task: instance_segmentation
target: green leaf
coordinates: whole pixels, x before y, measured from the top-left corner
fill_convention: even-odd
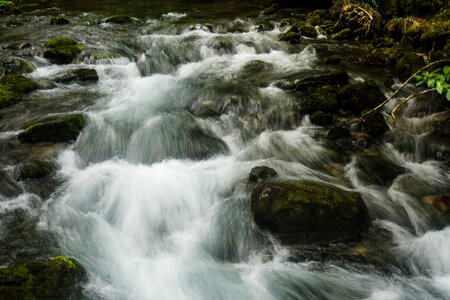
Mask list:
[[[443,71],[445,75],[450,75],[450,66],[446,65],[448,66],[444,66]]]
[[[450,90],[448,90],[446,94],[446,97],[449,102],[450,100]]]
[[[417,81],[416,86],[419,86],[425,83],[425,80],[422,80],[418,82]]]
[[[443,87],[441,82],[439,81],[437,81],[436,85],[436,89],[439,94],[442,94],[443,92]]]
[[[431,79],[427,81],[427,86],[430,88],[435,87],[435,80],[433,79]]]

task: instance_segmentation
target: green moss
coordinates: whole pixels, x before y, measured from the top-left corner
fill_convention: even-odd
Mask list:
[[[300,113],[312,113],[317,111],[330,112],[334,112],[337,108],[337,102],[335,94],[337,89],[330,85],[325,85],[318,88],[310,95],[302,99],[301,98],[301,102]]]
[[[339,40],[348,39],[350,38],[352,34],[352,30],[348,28],[347,28],[340,31],[339,32],[332,35],[331,38],[335,40]]]
[[[308,18],[307,22],[314,26],[317,26],[322,24],[322,20],[319,15],[316,15],[312,16],[309,20]]]
[[[0,268],[0,299],[17,300],[27,300],[80,299],[82,298],[82,292],[80,284],[86,280],[86,274],[82,266],[74,259],[59,256],[48,260],[36,260],[21,264],[5,268]]]
[[[301,34],[304,36],[313,38],[317,37],[317,32],[316,28],[312,25],[308,23],[303,25],[300,28]]]
[[[31,79],[19,74],[12,73],[6,75],[0,79],[0,83],[7,84],[11,85],[16,92],[20,93],[27,93],[35,90],[39,88],[39,87],[38,83]]]
[[[14,4],[12,1],[10,1],[0,0],[0,14],[4,13],[8,13],[13,8]]]
[[[24,163],[19,169],[19,174],[18,179],[23,180],[23,179],[36,178],[44,178],[49,175],[53,172],[55,171],[55,165],[52,163],[48,161],[42,160],[36,160],[36,159]]]
[[[20,141],[29,143],[44,142],[68,142],[76,140],[80,132],[84,127],[86,122],[84,117],[81,113],[67,116],[54,118],[48,121],[46,121],[35,123],[29,126],[17,136]]]
[[[295,31],[292,30],[285,33],[280,36],[280,40],[283,41],[291,43],[299,43],[301,37],[299,32],[297,31],[299,30]]]
[[[22,100],[22,96],[15,90],[13,86],[7,83],[0,83],[0,108],[3,108],[14,104],[21,101]]]
[[[59,37],[50,39],[46,42],[45,47],[49,49],[44,52],[44,57],[49,59],[53,62],[59,64],[64,64],[71,63],[76,57],[80,53],[84,50],[84,46],[78,43],[74,40],[68,37]]]
[[[396,64],[398,58],[401,57],[401,53],[400,53],[398,48],[392,47],[394,48],[378,48],[373,50],[368,57],[370,62],[375,65],[384,66],[392,66]]]

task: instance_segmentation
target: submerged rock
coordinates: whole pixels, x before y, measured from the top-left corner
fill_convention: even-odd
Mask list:
[[[54,79],[57,82],[61,82],[65,83],[74,81],[83,82],[97,82],[99,79],[98,75],[95,69],[85,68],[81,68],[83,69],[79,69],[71,71],[63,75],[59,76]]]
[[[53,38],[48,40],[44,46],[48,49],[44,53],[44,57],[48,59],[52,62],[58,64],[68,64],[72,62],[77,56],[79,54],[84,50],[84,46],[78,43],[74,40],[70,38],[66,37],[59,37]]]
[[[251,199],[251,208],[255,223],[262,228],[268,230],[277,236],[285,244],[300,244],[323,243],[348,240],[357,238],[368,228],[370,221],[367,207],[359,194],[342,190],[337,188],[309,181],[275,181],[258,184],[252,192]]]
[[[251,183],[255,183],[260,182],[277,177],[278,173],[273,169],[269,167],[265,166],[258,166],[253,168],[250,172],[248,181]]]
[[[86,272],[81,264],[76,259],[58,256],[53,258],[45,260],[36,260],[21,264],[0,268],[0,299],[16,300],[29,299],[43,300],[78,299],[82,299],[82,285],[87,279]]]
[[[84,127],[86,122],[85,117],[81,114],[75,114],[71,115],[53,118],[49,120],[32,124],[19,134],[18,137],[21,142],[31,143],[44,142],[70,142],[76,140],[79,134]]]

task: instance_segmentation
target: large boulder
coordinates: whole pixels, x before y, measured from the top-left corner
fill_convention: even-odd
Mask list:
[[[21,142],[31,143],[44,142],[70,142],[76,140],[79,134],[84,127],[86,122],[84,115],[80,114],[74,114],[66,116],[52,118],[48,120],[32,124],[19,134],[18,137]]]
[[[44,300],[77,299],[82,299],[82,283],[87,280],[86,272],[80,263],[75,259],[58,256],[53,258],[45,260],[37,260],[13,266],[0,268],[0,299],[17,300],[27,299]]]
[[[368,228],[370,221],[367,207],[358,193],[350,192],[319,183],[307,181],[271,181],[258,184],[251,193],[251,209],[255,223],[263,229],[270,231],[284,243],[289,244],[300,244],[323,243],[355,239]]]
[[[74,61],[78,54],[82,53],[84,46],[78,43],[74,40],[70,38],[66,37],[59,37],[53,38],[48,40],[44,46],[48,49],[44,53],[44,57],[48,59],[53,63],[60,64],[68,64]]]
[[[360,114],[364,110],[373,108],[385,100],[386,98],[375,83],[371,81],[366,81],[357,83],[341,87],[337,92],[336,96],[338,105],[341,109],[348,110],[356,114]]]

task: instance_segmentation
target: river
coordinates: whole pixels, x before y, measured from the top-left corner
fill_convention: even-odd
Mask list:
[[[450,299],[450,229],[438,225],[420,203],[423,195],[447,192],[450,173],[444,163],[424,158],[427,149],[419,146],[427,120],[405,115],[403,129],[409,132],[409,144],[400,138],[386,138],[377,148],[376,154],[405,169],[389,183],[381,184],[357,153],[346,159],[322,140],[323,128],[311,124],[308,117],[298,120],[294,117],[295,96],[271,84],[284,74],[313,73],[327,69],[320,49],[359,54],[360,46],[319,40],[293,45],[278,41],[278,34],[286,29],[279,23],[262,31],[260,25],[266,22],[257,16],[260,6],[232,1],[213,4],[176,1],[127,1],[126,5],[113,1],[56,1],[71,21],[71,25],[48,28],[49,16],[62,11],[42,10],[22,14],[25,26],[2,30],[1,42],[13,40],[40,42],[51,36],[68,35],[82,42],[87,48],[72,65],[53,65],[37,55],[32,58],[37,67],[29,76],[40,81],[83,66],[95,68],[100,80],[93,85],[59,84],[55,89],[41,90],[31,95],[46,105],[31,105],[18,117],[2,124],[2,140],[10,137],[34,115],[72,111],[85,113],[89,122],[76,142],[60,150],[57,155],[59,186],[46,200],[26,191],[15,197],[3,197],[0,206],[3,212],[20,208],[37,217],[40,230],[50,232],[64,255],[77,258],[88,271],[89,279],[84,291],[87,299],[383,299]],[[261,165],[271,166],[284,179],[305,179],[329,183],[361,193],[371,215],[372,227],[364,246],[374,250],[363,261],[336,255],[320,255],[322,247],[286,247],[252,223],[249,206],[250,190],[246,182],[251,168]],[[352,82],[374,78],[386,96],[394,91],[387,82],[390,74],[355,64],[346,66]],[[97,24],[95,20],[121,13],[139,18],[129,25]],[[206,102],[227,112],[216,117],[206,118],[192,113]],[[340,253],[345,244],[324,251]],[[251,68],[263,70],[255,75]]]

